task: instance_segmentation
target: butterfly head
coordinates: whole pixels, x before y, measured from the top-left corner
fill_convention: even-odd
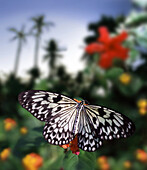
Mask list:
[[[88,105],[90,103],[86,100],[82,100],[80,103],[82,104],[80,105]]]
[[[86,100],[80,99],[81,100],[77,99],[74,98],[74,100],[78,103],[80,103],[80,105],[88,105],[90,103]]]

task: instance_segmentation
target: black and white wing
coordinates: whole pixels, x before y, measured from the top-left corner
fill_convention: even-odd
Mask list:
[[[94,128],[96,131],[99,137],[102,139],[109,140],[107,139],[111,140],[114,138],[125,138],[130,136],[131,135],[132,135],[135,130],[135,126],[131,120],[124,115],[122,114],[107,108],[100,106],[87,105],[86,107],[85,105],[86,112],[90,118],[93,123]]]
[[[96,150],[102,145],[102,141],[98,136],[95,130],[93,125],[93,121],[91,121],[91,119],[84,108],[83,109],[80,113],[80,117],[78,131],[78,147],[83,150],[86,151],[92,152]]]
[[[131,120],[124,115],[107,108],[100,106],[86,105],[85,107],[84,105],[83,113],[81,113],[81,118],[79,124],[78,142],[79,148],[80,148],[86,151],[94,151],[99,148],[98,147],[102,145],[102,141],[105,140],[111,140],[117,138],[125,138],[130,136],[135,130],[135,126]]]
[[[47,122],[44,128],[43,134],[46,140],[51,144],[57,145],[61,145],[66,144],[73,140],[73,139],[75,135],[73,132],[75,116],[76,116],[76,112],[77,102],[63,95],[39,90],[32,90],[20,93],[19,97],[18,97],[20,104],[34,116],[38,119],[42,121]]]
[[[34,116],[41,121],[43,121],[48,122],[52,113],[56,113],[56,114],[63,109],[67,109],[67,110],[74,106],[76,107],[77,103],[73,100],[63,95],[40,90],[28,90],[30,91],[26,91],[19,94],[18,99],[20,104]]]
[[[54,113],[52,115],[49,122],[47,122],[44,128],[43,134],[45,138],[48,142],[48,143],[56,145],[62,145],[67,144],[74,139],[75,135],[74,131],[75,119],[77,111],[78,110],[74,107],[69,108],[71,109],[67,109],[63,108],[60,112],[59,110],[58,114]]]

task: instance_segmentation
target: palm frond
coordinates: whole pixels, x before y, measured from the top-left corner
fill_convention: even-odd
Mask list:
[[[12,27],[13,28],[8,28],[8,32],[9,31],[17,33],[19,32],[14,28]]]
[[[17,39],[19,37],[15,36],[9,40],[12,41],[13,41]]]

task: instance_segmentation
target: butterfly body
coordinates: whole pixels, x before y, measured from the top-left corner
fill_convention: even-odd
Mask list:
[[[77,105],[76,110],[77,108],[77,113],[76,114],[74,123],[73,134],[75,134],[75,136],[78,132],[78,128],[79,116],[81,111],[84,110],[84,106],[85,102],[83,99],[81,102],[80,100],[78,104]]]
[[[86,151],[92,152],[99,148],[102,144],[104,140],[111,140],[117,138],[125,138],[131,135],[134,131],[135,127],[132,121],[124,115],[122,114],[102,106],[89,105],[85,100],[79,101],[75,99],[70,99],[70,98],[60,94],[38,90],[28,90],[30,91],[22,92],[19,96],[19,100],[20,104],[34,116],[41,121],[46,122],[43,133],[44,138],[46,139],[48,143],[56,145],[62,145],[67,144],[73,140],[77,135],[78,139],[78,147]]]

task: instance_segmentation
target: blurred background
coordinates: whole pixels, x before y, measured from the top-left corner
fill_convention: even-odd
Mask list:
[[[95,0],[87,1],[83,0],[79,1],[57,0],[52,1],[42,0],[21,1],[17,0],[11,1],[1,1],[0,10],[1,25],[0,30],[1,39],[0,44],[0,169],[5,170],[45,170],[49,169],[54,170],[87,170],[91,169],[98,170],[122,170],[126,169],[141,170],[147,169],[147,78],[147,0]],[[104,141],[104,145],[95,152],[85,152],[81,150],[78,156],[69,151],[65,153],[64,149],[58,146],[54,146],[47,143],[42,135],[44,123],[36,119],[28,112],[19,105],[17,98],[19,93],[31,89],[45,90],[63,94],[72,98],[79,97],[86,99],[90,104],[101,105],[110,108],[124,114],[132,120],[136,126],[136,131],[130,138],[110,141]]]

